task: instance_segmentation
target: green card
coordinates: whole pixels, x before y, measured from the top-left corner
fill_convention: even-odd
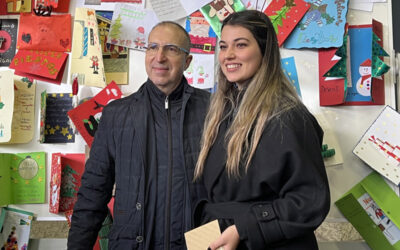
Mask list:
[[[22,153],[10,154],[4,153],[0,154],[0,188],[1,192],[0,199],[0,206],[11,204],[45,203],[45,199],[46,167],[45,165],[46,161],[45,152],[34,152],[30,153]]]
[[[370,247],[379,250],[400,249],[400,213],[398,213],[400,206],[400,199],[377,172],[373,172],[353,187],[337,201],[334,203],[365,240]]]

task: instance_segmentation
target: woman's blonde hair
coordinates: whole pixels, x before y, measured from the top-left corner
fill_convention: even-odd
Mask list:
[[[231,125],[225,136],[225,140],[227,144],[227,154],[226,169],[229,176],[240,177],[239,172],[240,163],[245,163],[245,172],[248,169],[266,124],[269,120],[290,109],[302,104],[293,86],[285,76],[281,66],[280,53],[277,38],[273,27],[270,20],[265,14],[255,10],[245,10],[245,11],[234,13],[224,20],[221,31],[227,25],[238,26],[243,27],[249,30],[257,41],[263,56],[260,68],[255,74],[249,82],[240,104],[236,115],[233,120]],[[198,179],[202,174],[209,151],[216,139],[221,123],[230,116],[235,107],[234,87],[234,83],[228,81],[219,67],[218,74],[218,85],[216,93],[213,95],[204,125],[203,134],[201,141],[201,148],[195,171],[194,178]],[[229,110],[226,115],[225,109]]]

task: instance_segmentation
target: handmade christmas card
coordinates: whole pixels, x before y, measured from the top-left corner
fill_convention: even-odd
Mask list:
[[[281,61],[281,65],[285,74],[289,80],[293,85],[293,86],[300,98],[301,97],[301,93],[296,66],[295,62],[294,57],[290,57],[286,58],[282,58]]]
[[[0,142],[7,142],[11,139],[11,135],[12,119],[14,108],[14,91],[13,72],[10,70],[6,70],[4,71],[0,71]]]
[[[0,214],[0,245],[1,249],[8,250],[18,250],[16,249],[27,250],[28,248],[29,238],[30,234],[31,224],[33,217],[34,213],[23,210],[14,208],[6,207],[2,207]]]
[[[185,76],[189,84],[196,88],[205,89],[213,88],[215,83],[214,80],[214,54],[192,54],[193,59],[187,70],[184,73]]]
[[[15,74],[25,77],[57,84],[61,83],[68,55],[67,53],[61,52],[48,51],[26,50],[18,50],[9,67],[15,70]]]
[[[81,182],[81,177],[84,171],[85,163],[85,153],[69,154],[57,153],[53,153],[52,156],[51,175],[50,184],[49,211],[52,213],[66,212],[64,211],[72,210],[75,203],[77,199],[77,193],[79,189]]]
[[[32,139],[34,134],[35,128],[34,124],[35,120],[35,96],[36,84],[34,80],[31,80],[25,77],[24,78],[14,75],[14,109],[12,117],[11,138],[6,144],[29,143]]]
[[[180,0],[148,0],[151,4],[152,8],[156,14],[158,19],[161,21],[176,20],[187,17],[189,15],[199,9],[203,6],[210,2],[210,0],[198,0],[194,1]]]
[[[372,25],[350,25],[343,39],[343,44],[340,48],[324,49],[319,49],[319,56],[320,105],[325,106],[342,104],[347,105],[383,105],[385,101],[384,90],[384,74],[389,70],[389,66],[382,61],[384,56],[389,56],[382,48],[382,24],[374,20]]]
[[[9,153],[0,153],[0,188],[2,194],[0,196],[0,206],[4,206],[10,204],[20,204],[43,203],[45,202],[45,189],[46,167],[46,160],[44,152],[33,152],[29,153],[17,153],[13,154]]]
[[[95,96],[89,100],[81,104],[68,112],[68,115],[76,127],[77,129],[88,145],[90,148],[99,124],[103,109],[106,105],[114,100],[121,98],[122,94],[119,88],[115,82],[112,82]]]
[[[95,9],[80,8],[76,8],[74,22],[74,37],[72,45],[70,76],[73,78],[77,76],[81,85],[93,86],[102,88],[106,86],[104,67],[98,27]]]
[[[190,52],[192,53],[215,54],[216,39],[217,41],[216,35],[210,25],[204,17],[200,11],[196,11],[186,18],[186,24],[185,29],[189,34],[191,41],[191,45]]]
[[[40,140],[41,143],[71,143],[75,142],[75,135],[72,130],[67,113],[68,111],[72,109],[72,93],[49,93],[43,92],[41,96],[42,98],[42,103],[46,106],[41,109],[46,113],[41,116],[41,127],[43,124],[43,129],[41,129]]]
[[[129,50],[125,47],[107,43],[107,39],[109,34],[113,12],[111,11],[96,11],[96,16],[98,24],[99,36],[102,52],[106,81],[107,82],[115,81],[118,84],[128,84],[129,60]]]
[[[285,48],[321,48],[338,47],[342,45],[344,32],[345,31],[346,17],[348,6],[348,0],[305,0],[310,6],[307,12],[287,39],[284,45]],[[288,2],[294,2],[293,1],[286,1]]]
[[[155,25],[159,22],[153,10],[145,9],[133,5],[118,3],[115,6],[110,30],[107,39],[107,43],[144,51],[144,48],[147,44],[147,39],[150,32],[154,25]]]
[[[31,12],[32,8],[32,2],[34,2],[34,0],[5,0],[5,2],[7,5],[7,14],[12,14],[27,13]],[[2,2],[4,2],[3,0]]]
[[[51,6],[52,10],[52,12],[61,13],[68,13],[69,11],[70,0],[37,0],[36,3],[36,8],[39,8],[39,6],[46,7]]]
[[[308,3],[302,0],[290,0],[292,1],[284,0],[277,0],[271,2],[268,6],[264,12],[270,19],[273,25],[275,31],[277,35],[279,47],[283,44],[292,31],[300,22],[302,18],[309,9],[311,4]]]
[[[214,0],[200,8],[201,13],[202,13],[217,35],[219,38],[221,34],[222,21],[232,13],[241,11],[246,9],[242,2],[239,0]]]
[[[357,144],[353,151],[353,153],[359,157],[372,168],[385,177],[397,185],[400,185],[400,134],[398,133],[400,125],[400,114],[389,106],[386,106],[365,133]]]
[[[20,19],[17,46],[19,50],[23,49],[48,51],[67,52],[71,52],[71,15],[67,14],[46,16],[39,16],[28,13],[29,14],[21,14]]]
[[[13,57],[14,57],[16,49],[17,36],[18,24],[18,19],[0,19],[0,67],[3,66],[9,66]]]
[[[400,216],[397,211],[400,206],[400,199],[377,172],[373,172],[353,187],[338,200],[334,203],[346,218],[356,229],[372,249],[380,250],[385,249],[400,249]]]

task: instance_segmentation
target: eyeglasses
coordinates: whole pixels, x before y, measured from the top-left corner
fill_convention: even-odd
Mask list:
[[[156,54],[159,50],[161,48],[162,48],[166,55],[169,56],[177,56],[179,55],[181,51],[187,54],[189,54],[188,50],[173,44],[168,44],[162,45],[155,43],[149,43],[147,47],[144,47],[144,48],[148,54],[152,55]]]

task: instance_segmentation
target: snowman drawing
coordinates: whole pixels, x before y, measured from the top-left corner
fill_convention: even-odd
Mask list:
[[[372,60],[368,59],[361,63],[359,67],[359,72],[361,76],[358,80],[356,86],[357,91],[360,95],[365,96],[371,96],[372,79],[371,76],[371,61]]]

